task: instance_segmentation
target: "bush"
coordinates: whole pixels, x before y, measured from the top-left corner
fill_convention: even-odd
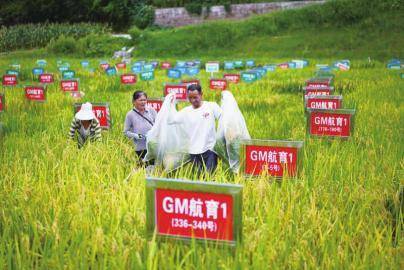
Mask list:
[[[155,11],[153,7],[148,5],[141,5],[139,8],[135,9],[134,16],[133,14],[132,20],[135,25],[136,26],[141,29],[145,29],[149,26],[153,25],[155,17]]]
[[[198,1],[193,1],[195,2],[186,3],[184,6],[184,7],[188,12],[190,14],[199,15],[199,17],[202,13],[203,9],[203,3],[202,3]]]
[[[142,32],[138,27],[134,26],[132,27],[128,30],[128,34],[131,36],[132,40],[132,41],[134,44],[138,44],[139,40],[140,41],[142,34]]]
[[[47,45],[52,39],[57,40],[60,36],[71,37],[76,39],[94,33],[101,33],[99,34],[110,32],[110,29],[105,25],[88,23],[70,24],[63,23],[65,24],[31,24],[19,25],[8,27],[0,27],[0,51],[10,51],[20,49],[27,49],[43,47]]]
[[[113,37],[109,35],[104,35],[92,34],[82,38],[78,42],[78,48],[79,54],[86,57],[111,56],[113,55],[114,51],[120,50],[123,47],[128,46],[130,41],[124,38]]]
[[[70,54],[86,57],[113,56],[114,51],[120,50],[123,47],[127,46],[129,41],[124,38],[118,38],[107,35],[91,34],[78,40],[71,37],[60,36],[58,39],[54,39],[48,44],[47,49],[50,53],[67,55]]]
[[[56,39],[52,39],[48,45],[47,48],[49,52],[57,54],[68,54],[77,53],[79,49],[79,47],[76,39],[70,36],[66,36],[62,35]]]

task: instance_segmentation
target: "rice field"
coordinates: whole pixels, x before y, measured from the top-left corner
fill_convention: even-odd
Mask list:
[[[109,77],[97,71],[92,75],[82,69],[78,58],[65,58],[80,79],[80,90],[86,94],[79,102],[109,102],[112,120],[112,130],[102,132],[102,142],[78,150],[76,143],[67,139],[74,103],[78,101],[61,91],[58,81],[48,87],[46,103],[36,103],[25,100],[22,85],[31,84],[31,70],[35,65],[36,58],[17,54],[0,57],[0,73],[4,74],[12,62],[18,61],[21,65],[20,83],[18,87],[5,89],[6,111],[0,114],[2,129],[0,140],[0,269],[251,269],[399,269],[403,267],[402,215],[403,199],[403,126],[404,105],[403,101],[404,81],[397,70],[388,70],[383,62],[376,62],[374,66],[367,66],[365,62],[352,60],[351,71],[337,71],[335,78],[336,93],[342,94],[344,107],[356,109],[355,129],[352,138],[345,141],[307,137],[301,86],[315,73],[315,63],[331,63],[334,59],[309,59],[310,66],[303,69],[276,70],[268,73],[260,80],[251,84],[241,83],[230,87],[246,120],[251,137],[255,139],[304,140],[302,169],[298,178],[276,181],[266,176],[253,179],[230,173],[222,163],[215,174],[199,180],[243,184],[243,241],[235,249],[208,244],[166,242],[148,238],[146,234],[145,191],[145,169],[136,168],[136,159],[132,142],[123,136],[123,124],[126,113],[132,108],[131,99],[134,90],[144,89],[150,97],[162,97],[164,82],[175,82],[166,76],[165,71],[157,70],[154,82],[139,81],[135,86],[121,86],[118,77]],[[208,75],[203,70],[199,75],[206,100],[220,102],[220,92],[209,90]],[[186,168],[170,175],[160,172],[155,175],[197,180],[195,176]],[[60,77],[56,64],[57,58],[49,55],[46,70]],[[279,63],[287,59],[256,59],[257,64]],[[89,59],[92,67],[98,67],[98,59]],[[217,77],[222,77],[222,70]]]

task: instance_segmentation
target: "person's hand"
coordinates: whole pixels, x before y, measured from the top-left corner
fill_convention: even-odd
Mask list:
[[[171,93],[166,96],[166,97],[170,102],[171,104],[175,104],[176,100],[176,95],[175,93]]]
[[[134,139],[136,140],[140,140],[145,139],[145,136],[140,134],[134,133]]]

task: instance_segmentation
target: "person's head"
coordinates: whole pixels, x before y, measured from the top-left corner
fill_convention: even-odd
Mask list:
[[[144,111],[146,107],[147,99],[147,94],[143,91],[139,90],[134,92],[132,100],[133,104],[134,107],[139,111]]]
[[[75,114],[75,118],[81,121],[81,122],[86,129],[90,124],[92,120],[96,118],[92,110],[92,104],[88,102],[83,104],[82,103],[80,110]]]
[[[187,89],[188,99],[191,104],[192,104],[193,108],[198,108],[201,106],[202,102],[202,90],[200,85],[198,84],[190,84]]]

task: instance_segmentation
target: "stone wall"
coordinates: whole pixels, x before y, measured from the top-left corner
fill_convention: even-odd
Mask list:
[[[321,4],[326,1],[321,0],[319,1],[304,1],[282,2],[261,3],[245,4],[237,4],[231,5],[231,13],[226,13],[224,6],[212,6],[208,15],[206,10],[203,11],[201,16],[195,15],[190,15],[185,8],[173,8],[155,9],[155,24],[162,26],[170,26],[175,27],[201,23],[207,20],[226,19],[241,19],[256,14],[262,14],[271,12],[277,10],[300,8],[301,7],[314,4]]]

